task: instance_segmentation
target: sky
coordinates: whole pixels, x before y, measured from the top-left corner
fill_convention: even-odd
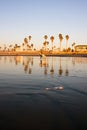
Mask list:
[[[59,40],[58,36],[60,32],[62,34],[64,39],[63,40],[62,46],[65,46],[66,41],[65,39],[65,35],[69,34],[69,39],[68,44],[71,46],[74,41],[77,44],[87,44],[87,0],[0,0],[0,46],[6,44],[7,46],[10,44],[17,44],[21,45],[24,41],[24,38],[27,37],[27,39],[30,34],[32,37],[31,43],[33,43],[35,47],[39,49],[44,41],[44,35],[48,35],[48,39],[50,42],[50,36],[54,35],[53,36],[55,37],[54,44],[57,47],[59,47]],[[51,43],[49,43],[49,46],[51,46]]]

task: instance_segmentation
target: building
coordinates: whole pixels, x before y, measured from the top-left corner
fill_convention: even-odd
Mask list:
[[[79,45],[75,46],[75,51],[78,52],[87,52],[87,45]]]

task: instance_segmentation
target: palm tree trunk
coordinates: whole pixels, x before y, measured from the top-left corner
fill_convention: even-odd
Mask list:
[[[52,43],[52,52],[53,50],[53,41]]]
[[[66,40],[66,51],[67,49],[68,42]]]
[[[61,46],[62,42],[60,40],[60,51],[62,51],[62,44]]]

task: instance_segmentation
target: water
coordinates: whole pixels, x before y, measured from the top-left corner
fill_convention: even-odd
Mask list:
[[[4,56],[0,57],[0,130],[7,129],[20,129],[47,130],[62,130],[67,129],[72,130],[83,129],[83,130],[87,129],[87,58],[81,57],[48,57],[40,59],[40,57],[22,56]],[[62,88],[62,90],[59,89],[60,85]]]

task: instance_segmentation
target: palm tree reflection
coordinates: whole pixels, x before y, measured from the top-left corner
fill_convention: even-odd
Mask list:
[[[59,71],[59,76],[62,76],[63,70],[62,69],[61,58],[60,56],[59,64],[59,68],[58,73]]]
[[[28,57],[24,56],[25,57],[21,56],[18,56],[14,57],[15,64],[18,65],[18,63],[21,63],[23,66],[25,73],[27,73],[31,74],[32,73],[32,69],[31,66],[33,66],[33,58],[32,57]]]
[[[68,58],[66,56],[66,65],[65,76],[68,76],[69,75],[68,66]]]
[[[44,74],[47,75],[48,74],[47,67],[45,67],[44,70]]]
[[[32,56],[31,62],[31,66],[33,66],[33,58]]]
[[[12,64],[13,58],[11,55],[9,58],[9,62],[11,62]]]
[[[42,67],[46,67],[47,65],[47,63],[46,58],[40,58],[40,66]]]
[[[54,74],[54,70],[53,63],[53,56],[52,58],[52,62],[50,71],[52,75]]]
[[[5,64],[7,60],[7,56],[4,56],[4,62]]]
[[[0,60],[3,60],[5,64],[8,60],[10,63],[13,63],[14,61],[15,65],[20,65],[21,64],[25,73],[30,74],[32,74],[33,71],[31,70],[38,66],[38,62],[35,61],[35,66],[34,64],[34,60],[32,56],[11,56],[9,57],[6,56]],[[54,64],[54,61],[55,58],[53,57],[44,57],[40,58],[39,66],[43,69],[44,75],[48,75],[49,72],[51,75],[54,75],[55,70],[54,69],[54,65],[56,66],[56,64]],[[63,68],[65,65],[64,71],[65,69],[65,76],[68,76],[69,74],[68,65],[68,61],[69,61],[67,57],[66,56],[66,60],[65,57],[63,61],[62,57],[60,57],[56,60],[59,60],[55,63],[59,62],[57,63],[59,64],[58,75],[61,76],[63,75]],[[77,58],[73,59],[72,58],[72,62],[76,60],[76,61],[80,62],[78,58],[78,60],[75,59]],[[49,62],[48,60],[49,58]],[[50,61],[51,59],[51,63]]]
[[[32,72],[32,70],[30,66],[31,66],[31,63],[33,67],[33,58],[31,57],[24,57],[23,62],[24,69],[25,73],[27,73],[31,74]]]
[[[40,67],[44,67],[44,74],[47,75],[48,71],[47,73],[48,69],[47,71],[48,66],[48,62],[46,57],[42,58],[40,58]]]
[[[23,58],[22,56],[15,56],[14,59],[16,65],[18,65],[18,62],[20,64],[22,62]]]
[[[24,70],[26,74],[28,70],[28,65],[24,65]]]
[[[32,74],[32,68],[29,68],[29,69],[28,73],[31,74]]]

